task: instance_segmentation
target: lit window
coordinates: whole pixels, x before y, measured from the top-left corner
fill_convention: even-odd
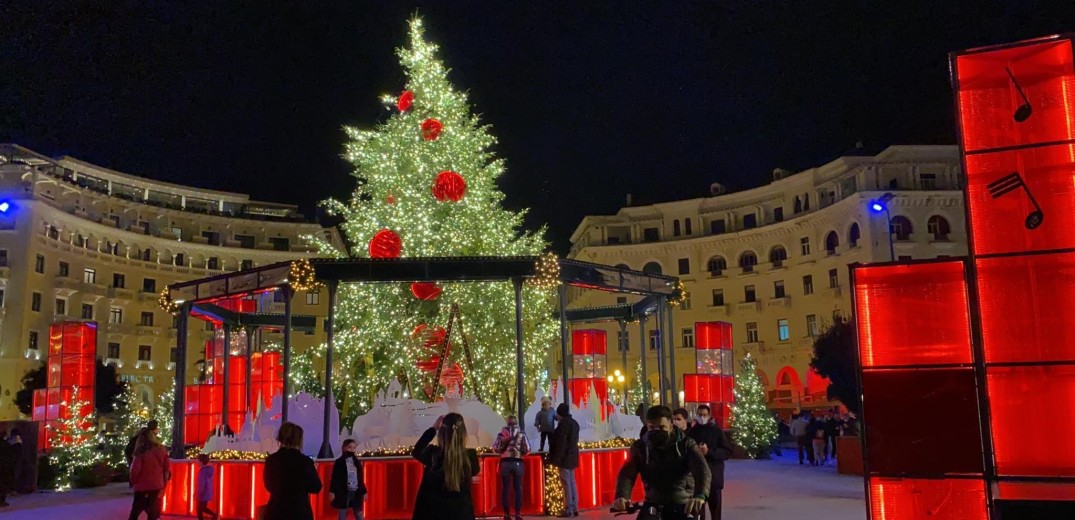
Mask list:
[[[778,331],[778,335],[779,341],[788,341],[790,337],[790,333],[788,321],[787,319],[778,319],[777,327]]]

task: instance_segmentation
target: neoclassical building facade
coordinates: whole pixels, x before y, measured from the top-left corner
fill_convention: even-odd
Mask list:
[[[156,304],[163,287],[178,282],[311,255],[315,253],[302,237],[316,235],[340,246],[338,232],[304,219],[295,206],[250,200],[249,195],[183,186],[117,172],[70,157],[52,158],[13,144],[0,144],[0,420],[18,416],[14,401],[23,374],[46,360],[49,325],[55,321],[78,320],[98,322],[98,357],[117,367],[121,377],[149,402],[169,387],[174,371],[176,332],[172,317]],[[196,374],[200,347],[214,334],[210,329],[191,326],[188,374]],[[322,316],[324,304],[316,294],[295,299],[296,313]],[[296,335],[295,342],[299,350],[320,337]]]
[[[849,264],[906,259],[924,259],[966,255],[966,244],[959,155],[957,146],[891,146],[875,156],[852,155],[797,173],[776,171],[770,185],[726,195],[715,185],[714,196],[641,206],[625,206],[614,215],[585,217],[571,237],[571,258],[679,276],[690,296],[673,312],[676,389],[682,389],[683,374],[694,372],[694,322],[723,321],[732,323],[736,360],[749,353],[759,360],[759,372],[774,408],[824,407],[827,382],[808,369],[814,338],[838,315],[849,315]],[[657,389],[656,362],[652,331],[644,349],[636,327],[628,327],[628,362],[624,367],[615,339],[619,333],[617,324],[584,325],[608,330],[609,341],[608,367],[634,376],[641,351],[646,353],[650,386]],[[571,308],[615,304],[617,297],[594,291],[571,292]],[[891,228],[884,212],[870,211],[871,201],[886,195]]]

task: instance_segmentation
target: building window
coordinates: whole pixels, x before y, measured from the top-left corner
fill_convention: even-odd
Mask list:
[[[756,291],[754,285],[746,285],[744,291],[744,301],[749,303],[750,302],[756,302]]]
[[[147,345],[139,345],[138,356],[138,361],[151,361],[151,346]]]
[[[45,267],[45,259],[43,255],[37,254],[35,260],[35,272],[40,273],[44,273]]]
[[[38,342],[38,331],[29,331],[28,336],[28,348],[32,350],[38,350],[39,345]]]
[[[654,242],[659,240],[659,232],[658,228],[652,227],[643,229],[643,242]]]
[[[58,316],[65,316],[67,309],[67,300],[58,297],[55,301],[55,314]]]
[[[89,304],[82,304],[81,311],[81,319],[88,320],[93,320],[93,305]]]
[[[813,290],[812,275],[804,275],[803,278],[803,294],[808,295],[813,294]]]
[[[853,223],[849,231],[848,238],[848,242],[851,247],[857,247],[857,243],[861,237],[859,225],[857,223]]]
[[[685,235],[689,235],[688,236],[692,234],[692,222],[690,218],[686,218],[684,221],[684,231]]]
[[[140,325],[145,326],[154,326],[154,313],[150,312],[142,311],[140,317]]]
[[[125,275],[121,273],[113,273],[113,282],[112,286],[115,288],[125,288]]]
[[[242,260],[241,263],[241,269],[244,270],[252,269],[254,266],[254,262],[251,260]]]
[[[122,319],[122,309],[113,307],[114,308],[110,308],[109,315],[109,324],[121,324],[123,320]]]
[[[255,237],[250,235],[241,235],[237,234],[233,236],[241,248],[251,249],[255,249]]]
[[[617,337],[618,341],[617,346],[618,351],[622,352],[625,348],[629,350],[629,331],[625,330],[620,330],[622,331],[617,331]]]
[[[3,307],[4,305],[4,299],[5,293],[4,289],[0,289],[0,307]]]
[[[41,293],[34,292],[32,295],[31,304],[31,308],[33,312],[40,312],[41,306],[42,297]]]
[[[725,259],[721,256],[717,256],[710,259],[707,264],[707,269],[712,277],[721,276],[723,270],[727,269],[727,264]]]
[[[648,330],[649,344],[649,350],[656,350],[658,344],[659,338],[657,330]]]
[[[69,263],[60,261],[59,264],[59,277],[68,277],[69,275],[70,267]]]
[[[96,274],[95,270],[90,268],[85,268],[84,273],[83,282],[87,284],[96,284]]]
[[[185,254],[183,253],[177,253],[174,257],[174,264],[177,266],[186,267]]]
[[[662,268],[659,263],[655,262],[649,262],[643,266],[642,272],[650,274],[658,274],[658,275],[662,274]]]
[[[0,267],[4,267],[8,266],[8,251],[5,249],[0,249]]]
[[[215,331],[215,327],[214,323],[210,321],[206,321],[204,324],[204,330],[209,331]]]
[[[782,280],[774,281],[774,298],[784,298],[786,295],[784,283]]]
[[[751,229],[757,227],[757,216],[754,214],[743,215],[743,229]]]
[[[901,262],[908,262],[912,261],[913,257],[910,255],[902,255],[898,256],[898,261]]]
[[[804,257],[810,254],[810,248],[809,237],[803,237],[800,239],[801,253]]]
[[[143,286],[142,291],[148,293],[155,293],[157,292],[155,279],[149,278],[143,278]]]
[[[746,343],[757,343],[759,339],[757,324],[756,322],[748,322],[746,325]]]
[[[306,292],[306,305],[319,305],[319,292],[317,291]]]
[[[678,219],[674,219],[676,220],[673,220],[673,234],[676,238],[677,237],[681,235],[681,229],[680,222]]]
[[[273,247],[273,250],[280,251],[290,251],[290,246],[289,239],[285,237],[270,237],[269,240]]]
[[[808,333],[810,337],[817,337],[819,333],[817,319],[816,315],[811,314],[806,316],[806,325]]]
[[[695,345],[694,340],[694,331],[692,327],[687,327],[682,329],[682,336],[681,334],[682,341],[681,348],[694,348]]]
[[[107,357],[111,359],[120,359],[120,343],[108,343],[107,348]]]
[[[948,236],[950,232],[950,226],[947,220],[943,216],[935,215],[929,218],[927,222],[927,232],[932,236],[934,241],[948,241]]]
[[[682,311],[687,311],[691,310],[691,303],[690,292],[684,291],[683,294],[683,298],[679,305],[679,309]]]
[[[170,355],[169,359],[171,363],[176,363],[177,361],[177,349],[173,346],[170,350]]]
[[[781,222],[784,220],[783,207],[776,207],[778,208],[774,208],[773,213],[775,222]]]
[[[769,258],[770,262],[772,263],[773,267],[782,267],[784,262],[787,258],[787,252],[783,247],[778,245],[773,248],[770,253]]]
[[[690,265],[689,258],[680,258],[678,261],[678,269],[680,275],[686,275],[690,273]]]
[[[827,235],[825,241],[825,245],[826,251],[828,255],[835,255],[837,251],[839,245],[839,241],[838,234],[834,231],[830,231]]]
[[[725,220],[721,219],[719,220],[714,220],[710,222],[710,230],[711,234],[722,234],[726,232],[726,225]]]
[[[790,338],[790,333],[788,321],[787,319],[778,319],[777,325],[778,337],[779,341],[788,341]]]
[[[712,289],[712,306],[721,306],[725,305],[724,294],[723,289]]]
[[[206,231],[202,231],[201,234],[202,238],[206,239],[206,243],[210,245],[221,245],[220,239],[220,235],[218,232]]]
[[[758,262],[756,254],[751,251],[747,251],[742,253],[739,259],[739,265],[744,273],[754,272],[753,271]]]
[[[803,211],[809,211],[810,209],[810,199],[809,194],[804,194],[803,197]]]
[[[218,257],[212,257],[208,259],[206,268],[210,270],[219,270],[220,262]]]
[[[618,305],[622,305],[627,303],[627,297],[623,296],[619,296],[616,298],[616,302]]]
[[[829,288],[835,288],[839,287],[839,280],[838,269],[829,269],[828,275],[829,273]]]
[[[913,232],[913,227],[910,221],[905,216],[897,215],[891,219],[891,233],[896,235],[896,240],[905,241],[910,239],[910,236]]]
[[[936,190],[937,186],[936,178],[936,174],[928,173],[919,173],[920,188],[923,190]]]

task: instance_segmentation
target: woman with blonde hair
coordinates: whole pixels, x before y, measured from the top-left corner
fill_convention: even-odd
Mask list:
[[[271,496],[260,517],[266,520],[313,520],[314,516],[308,495],[319,493],[323,487],[312,460],[300,451],[303,444],[303,428],[293,423],[284,421],[276,435],[281,448],[267,457],[264,466],[264,486]]]
[[[475,516],[471,494],[470,480],[480,472],[476,450],[466,448],[467,433],[464,419],[459,413],[451,413],[437,419],[433,427],[427,430],[417,442],[412,451],[412,456],[423,464],[424,469],[413,512],[413,520],[441,519],[446,520],[474,520]],[[436,445],[430,444],[434,437],[438,440]]]

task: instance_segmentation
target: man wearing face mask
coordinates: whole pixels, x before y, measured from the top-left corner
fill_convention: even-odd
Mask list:
[[[515,520],[522,520],[521,512],[522,502],[522,482],[524,474],[524,465],[523,458],[530,450],[527,437],[518,424],[517,418],[513,415],[508,417],[506,427],[502,429],[494,442],[493,450],[500,455],[499,471],[502,484],[502,503],[505,520],[512,520],[509,510],[509,491],[513,483],[515,511]]]
[[[721,520],[721,502],[724,479],[725,461],[731,457],[733,447],[724,432],[712,417],[710,407],[703,404],[698,407],[696,414],[697,424],[688,432],[688,436],[695,440],[708,465],[712,476],[708,499],[708,506],[712,520]]]
[[[641,474],[645,491],[645,503],[637,519],[642,520],[682,520],[702,512],[711,486],[711,475],[709,467],[697,444],[681,430],[674,426],[672,410],[665,406],[654,406],[646,412],[647,433],[644,438],[637,441],[632,445],[629,457],[619,472],[614,510],[623,511],[627,509],[636,478]]]

